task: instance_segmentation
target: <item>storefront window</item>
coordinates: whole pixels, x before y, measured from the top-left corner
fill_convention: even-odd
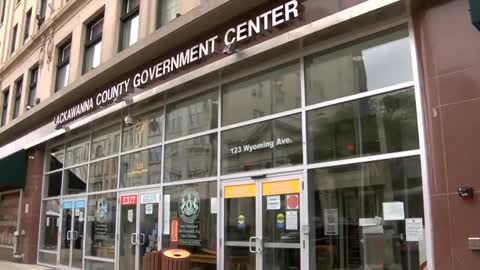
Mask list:
[[[307,104],[311,104],[381,88],[401,83],[412,81],[413,77],[410,49],[410,42],[407,30],[402,30],[367,39],[342,48],[336,48],[329,52],[305,58],[306,98]]]
[[[45,191],[45,195],[48,197],[52,197],[59,196],[61,195],[62,177],[62,172],[56,172],[49,174],[45,175],[44,179]]]
[[[58,234],[60,222],[60,205],[59,200],[50,200],[43,203],[41,230],[40,249],[45,250],[57,251],[58,238]]]
[[[113,158],[105,160],[90,164],[90,168],[89,175],[90,173],[89,182],[89,192],[96,192],[106,190],[116,189],[118,181],[118,158]]]
[[[84,166],[69,169],[65,171],[64,188],[64,193],[65,195],[82,193],[86,191],[86,188],[88,176],[88,166],[86,165]]]
[[[222,133],[222,173],[225,174],[243,171],[255,170],[300,164],[303,162],[302,151],[302,139],[301,118],[301,114],[294,115],[255,124],[226,131]]]
[[[245,78],[233,83],[224,86],[222,98],[222,125],[228,125],[285,111],[301,107],[300,76],[300,68],[299,63],[295,63],[276,68],[263,74]]]
[[[133,116],[134,123],[130,126],[123,128],[123,136],[122,151],[126,151],[162,142],[162,133],[164,117],[163,114],[163,109],[157,109],[156,111],[148,113],[144,115],[137,116]]]
[[[421,172],[419,157],[406,158],[313,170],[309,171],[309,218],[312,225],[310,247],[311,252],[310,269],[328,270],[341,269],[418,269],[425,257],[424,221]]]
[[[48,253],[39,251],[38,256],[38,262],[41,263],[51,265],[56,265],[57,255],[57,254]]]
[[[48,167],[47,171],[51,171],[56,170],[63,168],[65,156],[64,148],[64,144],[60,146],[55,148],[50,149],[50,153],[48,156],[49,161],[48,163],[49,167]]]
[[[0,194],[0,245],[7,246],[13,246],[13,240],[14,242],[13,235],[16,230],[17,232],[17,222],[19,206],[19,192],[7,194]]]
[[[217,172],[217,134],[213,134],[175,143],[166,145],[165,152],[165,182],[169,182],[179,180],[216,176]]]
[[[118,124],[103,130],[99,132],[95,132],[93,135],[91,154],[91,160],[93,160],[109,156],[115,154],[119,152],[120,134],[120,127]]]
[[[309,162],[319,162],[377,154],[388,153],[407,150],[418,149],[418,142],[417,121],[414,91],[409,89],[392,93],[366,98],[360,100],[311,111],[307,113],[308,145],[308,152]]]
[[[217,182],[213,182],[192,184],[167,187],[164,188],[163,229],[162,238],[163,248],[182,248],[191,252],[192,269],[198,269],[203,270],[212,269],[216,269],[216,263],[217,215],[218,211],[217,192]],[[178,241],[172,241],[169,233],[173,230],[178,232]]]
[[[199,95],[177,103],[172,104],[167,106],[166,138],[166,140],[170,140],[176,138],[216,128],[218,125],[218,91],[212,91],[205,94]]]
[[[161,171],[162,167],[161,156],[161,147],[154,148],[129,154],[125,155],[121,157],[121,178],[120,187],[129,187],[146,185],[155,184],[159,184],[161,181]]]
[[[66,153],[66,166],[73,166],[73,165],[82,163],[87,162],[89,158],[90,142],[90,136],[88,136],[88,137],[77,140],[78,141],[71,142],[67,144]]]
[[[87,229],[86,255],[90,256],[108,258],[115,258],[115,235],[116,213],[116,209],[117,197],[116,193],[108,193],[106,194],[94,195],[88,197]],[[94,268],[86,268],[89,269],[96,269]]]

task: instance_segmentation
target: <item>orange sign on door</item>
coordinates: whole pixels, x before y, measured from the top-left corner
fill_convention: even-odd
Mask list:
[[[237,198],[255,197],[256,195],[256,184],[244,184],[246,185],[226,186],[224,190],[225,196],[226,199]]]
[[[262,195],[264,196],[281,195],[288,194],[292,194],[299,193],[300,191],[300,181],[297,179],[293,180],[288,180],[272,182],[267,182],[263,183],[262,188],[263,186]]]

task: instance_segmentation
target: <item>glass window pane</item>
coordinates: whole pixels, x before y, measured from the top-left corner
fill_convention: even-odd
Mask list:
[[[165,180],[166,182],[189,179],[216,176],[217,172],[217,134],[213,134],[175,143],[166,145],[165,152]]]
[[[48,167],[47,171],[50,171],[59,169],[63,168],[65,156],[64,145],[63,145],[50,149],[50,153],[47,157],[50,161],[47,163],[49,167]]]
[[[174,218],[179,222],[178,231],[178,242],[179,248],[185,249],[191,252],[193,256],[199,258],[208,263],[200,264],[195,269],[203,270],[212,269],[216,269],[216,260],[217,216],[215,211],[211,208],[212,204],[217,198],[217,181],[212,182],[173,186],[164,188],[164,206],[163,210],[164,220],[166,220],[165,225],[169,224]],[[170,239],[170,227],[164,227],[162,237],[162,246],[168,248]]]
[[[148,113],[144,115],[138,116],[133,116],[134,123],[130,126],[123,128],[123,136],[122,151],[126,151],[143,147],[148,145],[157,144],[162,142],[162,133],[164,117],[163,114],[163,109],[158,109],[153,112]]]
[[[120,187],[129,187],[146,185],[155,184],[159,184],[161,180],[161,171],[162,167],[161,156],[161,147],[154,148],[129,154],[125,155],[121,157],[121,178]]]
[[[58,90],[68,85],[68,80],[69,64],[67,64],[63,66],[58,68],[57,73],[57,79],[56,86],[56,90]]]
[[[45,182],[44,180],[45,188],[45,195],[48,197],[60,196],[61,194],[62,176],[62,172],[54,172],[56,173],[49,174],[44,176]]]
[[[102,41],[99,41],[99,42],[86,48],[85,53],[85,63],[84,72],[86,72],[93,68],[97,67],[100,63],[101,59],[101,55]]]
[[[235,172],[255,170],[300,164],[303,162],[302,147],[301,114],[294,115],[250,125],[226,131],[222,133],[222,174],[226,174]]]
[[[118,181],[118,158],[111,158],[113,159],[104,160],[91,164],[89,174],[90,174],[89,181],[89,192],[96,192],[106,190],[116,189]]]
[[[205,94],[199,95],[177,103],[168,105],[167,107],[166,140],[170,140],[176,138],[216,128],[218,125],[218,91],[214,90]]]
[[[158,7],[157,24],[157,28],[164,25],[174,19],[175,19],[180,10],[179,0],[158,0]]]
[[[107,258],[115,258],[115,239],[116,209],[117,197],[116,193],[108,193],[106,194],[94,195],[88,197],[87,229],[86,256],[91,256]]]
[[[405,229],[407,220],[416,219],[421,223],[422,229],[424,219],[420,161],[418,157],[406,158],[313,170],[309,171],[309,217],[312,228],[309,246],[313,255],[310,260],[310,269],[324,269],[328,270],[339,269],[419,269],[421,254],[425,254],[425,245],[424,240],[407,242]],[[388,209],[399,209],[392,212]]]
[[[89,260],[85,260],[85,269],[88,270],[114,270],[114,263],[108,262],[99,261]]]
[[[300,66],[298,62],[284,66],[278,67],[262,74],[242,79],[236,82],[224,86],[222,97],[222,125],[227,125],[260,117],[297,108],[301,106],[300,78]]]
[[[41,263],[51,265],[56,265],[57,254],[48,253],[39,251],[38,255],[38,259],[39,263]]]
[[[69,169],[65,171],[64,192],[65,195],[69,194],[73,194],[84,193],[86,190],[86,185],[88,177],[88,166],[87,165],[83,166]]]
[[[42,216],[41,230],[40,249],[46,250],[57,251],[58,237],[58,233],[60,222],[60,204],[59,200],[50,200],[43,203]]]
[[[138,41],[139,25],[139,15],[137,15],[123,22],[122,27],[122,32],[121,49],[122,49],[126,48],[132,45]]]
[[[348,158],[416,149],[418,148],[418,141],[417,122],[414,91],[410,89],[362,99],[356,101],[333,106],[307,112],[308,146],[308,152],[309,162],[318,162]]]
[[[67,144],[66,153],[66,166],[69,167],[73,165],[79,164],[82,163],[87,162],[89,158],[90,142],[90,136],[83,138]]]
[[[15,192],[16,193],[4,194],[0,196],[0,246],[13,246],[14,237],[14,232],[17,231],[17,222],[19,207],[19,200],[20,198],[19,193]]]
[[[307,104],[312,104],[328,100],[381,88],[401,83],[408,82],[413,80],[413,75],[410,50],[410,42],[407,30],[401,30],[392,33],[377,35],[341,48],[337,48],[331,51],[312,56],[305,59],[306,94]]]
[[[96,159],[106,157],[115,154],[119,152],[120,134],[120,125],[118,124],[98,132],[94,132],[93,135],[91,154],[91,161]]]

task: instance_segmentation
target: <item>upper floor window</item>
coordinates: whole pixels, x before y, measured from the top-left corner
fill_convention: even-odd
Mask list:
[[[37,20],[38,28],[40,28],[44,21],[46,16],[46,14],[47,0],[40,0],[40,5],[39,12],[37,16]]]
[[[36,97],[36,93],[38,80],[38,74],[39,68],[38,70],[38,65],[37,65],[30,69],[30,79],[28,92],[27,101],[27,109],[29,109],[33,107],[36,103],[35,101]]]
[[[0,24],[4,22],[6,9],[6,2],[7,4],[6,0],[1,0],[0,3]]]
[[[18,24],[16,24],[13,28],[12,34],[11,45],[11,53],[13,53],[15,51],[16,47],[16,40],[17,36]]]
[[[59,47],[59,52],[58,57],[57,67],[56,82],[55,91],[57,91],[64,87],[68,84],[69,76],[70,57],[71,41],[68,41]]]
[[[25,22],[24,37],[24,42],[29,37],[30,33],[30,27],[31,21],[32,9],[29,9],[26,14]]]
[[[159,28],[177,17],[180,16],[180,12],[179,14],[180,9],[179,0],[158,0],[157,5],[157,28]]]
[[[120,51],[132,45],[138,41],[139,25],[139,6],[140,0],[124,0],[122,8],[121,24],[120,47]]]
[[[13,105],[12,119],[14,119],[18,117],[20,110],[20,104],[22,92],[23,84],[23,76],[21,77],[15,81],[15,93]]]
[[[101,59],[102,37],[103,31],[103,13],[102,15],[87,25],[86,39],[85,46],[85,55],[83,73],[85,73],[92,69],[97,67],[100,63]]]
[[[3,92],[2,110],[2,112],[0,126],[4,126],[6,124],[7,116],[8,105],[9,95],[9,88],[6,88]]]

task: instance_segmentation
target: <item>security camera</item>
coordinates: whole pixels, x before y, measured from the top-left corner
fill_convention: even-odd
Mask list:
[[[130,126],[133,125],[133,121],[134,123],[133,119],[129,113],[126,117],[125,115],[124,122],[126,126]]]

